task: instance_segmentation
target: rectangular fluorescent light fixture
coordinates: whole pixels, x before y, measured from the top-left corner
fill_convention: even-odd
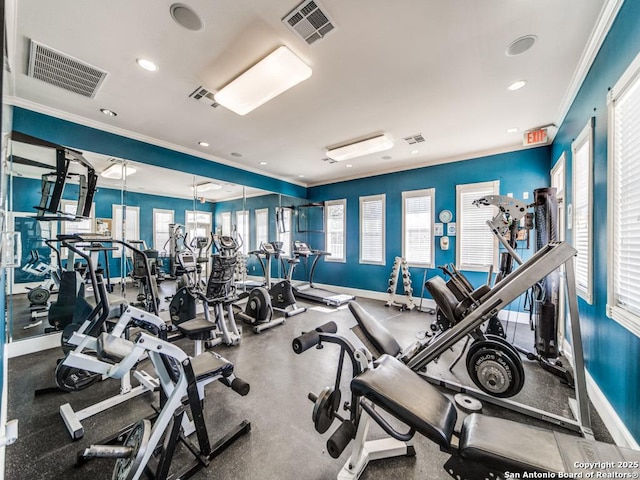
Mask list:
[[[222,186],[219,184],[211,182],[206,182],[195,186],[195,187],[196,194],[198,194],[206,192],[213,191],[222,189]],[[192,187],[193,191],[194,187]]]
[[[114,179],[118,180],[123,178],[123,172],[125,177],[129,176],[133,174],[137,171],[135,168],[128,165],[124,165],[120,163],[113,163],[106,169],[99,174],[105,178]]]
[[[281,46],[252,67],[247,70],[220,90],[214,94],[214,101],[240,115],[246,114],[311,76],[313,70],[285,46]]]
[[[343,161],[366,155],[391,149],[394,145],[392,141],[383,134],[372,138],[340,147],[328,150],[326,153],[327,157],[335,161]]]

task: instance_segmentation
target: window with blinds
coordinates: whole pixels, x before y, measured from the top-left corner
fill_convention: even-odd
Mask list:
[[[434,199],[435,189],[425,189],[423,190],[403,192],[402,197],[403,202],[402,219],[403,243],[402,255],[411,266],[434,268],[434,255],[432,230],[434,214]]]
[[[236,211],[236,230],[238,238],[238,242],[241,246],[240,250],[243,255],[248,255],[250,239],[249,238],[249,213],[246,209],[242,211]]]
[[[65,221],[61,222],[61,233],[66,234],[83,234],[96,232],[95,207],[95,203],[92,203],[92,206],[89,218],[75,222]],[[62,211],[66,214],[73,216],[75,216],[77,209],[77,201],[65,200],[61,200],[60,205]],[[64,259],[68,258],[68,249],[62,246],[61,251],[61,258]]]
[[[291,234],[292,218],[291,214],[292,212],[291,208],[276,208],[276,215],[279,216],[277,237],[279,242],[282,242],[282,251],[281,255],[284,257],[291,257],[291,251],[292,241]]]
[[[325,257],[325,261],[336,262],[346,262],[345,236],[346,226],[346,198],[339,200],[334,200],[325,202],[325,245],[326,249],[331,255]]]
[[[385,194],[379,195],[360,197],[360,263],[383,265],[385,264]]]
[[[212,212],[192,211],[187,210],[185,213],[185,231],[187,234],[187,241],[190,242],[197,237],[209,237],[212,230]]]
[[[232,227],[231,220],[231,212],[223,212],[221,215],[221,235],[226,236],[230,236],[231,234]]]
[[[127,241],[134,240],[140,240],[139,225],[139,217],[140,211],[139,207],[126,206],[126,213],[124,223],[124,236],[123,233],[123,205],[112,205],[112,233],[114,239]],[[113,256],[117,258],[121,257],[121,249],[113,251]],[[126,251],[127,256],[131,256],[131,250]]]
[[[578,252],[575,258],[575,270],[577,294],[589,303],[592,303],[592,200],[593,131],[592,126],[593,118],[587,125],[572,144],[572,158],[573,180],[572,188],[573,200],[573,245]]]
[[[491,266],[497,266],[498,260],[498,247],[497,240],[487,225],[487,221],[492,219],[496,212],[494,208],[473,205],[474,201],[484,196],[499,194],[499,180],[479,183],[456,185],[456,215],[457,219],[456,248],[456,263],[459,269],[473,271],[489,271]]]
[[[269,241],[268,222],[268,209],[267,208],[263,209],[255,209],[256,241],[256,249],[260,248],[260,245]]]
[[[160,252],[169,253],[169,248],[170,230],[169,225],[174,223],[174,210],[154,209],[153,210],[153,248]]]
[[[608,167],[609,265],[609,276],[607,314],[640,337],[640,296],[638,295],[640,283],[640,163],[639,159],[640,145],[640,54],[609,93],[609,163]]]

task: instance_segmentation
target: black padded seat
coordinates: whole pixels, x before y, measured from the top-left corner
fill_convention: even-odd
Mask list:
[[[366,398],[415,430],[438,444],[444,449],[449,449],[452,436],[457,417],[457,413],[453,403],[433,386],[421,379],[418,375],[396,358],[388,355],[382,355],[376,363],[376,368],[369,369],[353,379],[351,383],[351,390],[355,394]]]
[[[216,325],[209,321],[203,318],[194,318],[196,319],[189,320],[176,325],[179,330],[188,338],[197,340],[201,339],[203,340],[209,338],[209,334],[212,330],[216,329]]]
[[[564,433],[556,432],[499,418],[476,414],[471,414],[464,421],[460,436],[459,451],[463,458],[479,462],[491,468],[503,471],[569,472],[576,473],[584,470],[577,467],[575,462],[595,462],[640,461],[640,451],[625,449],[614,445],[587,439]]]
[[[457,323],[459,319],[454,312],[456,311],[456,307],[459,302],[453,293],[447,286],[443,278],[438,276],[434,276],[425,283],[425,286],[444,315],[449,321],[453,325]]]
[[[106,333],[102,333],[97,339],[96,353],[99,358],[105,361],[113,363],[117,363],[123,360],[128,355],[131,353],[134,347],[134,343],[121,337],[115,337]]]
[[[356,319],[358,324],[366,337],[380,353],[386,354],[395,357],[401,352],[401,348],[395,339],[387,329],[378,321],[374,318],[356,302],[353,301],[349,303],[349,308]]]
[[[191,364],[196,380],[200,381],[204,379],[221,375],[224,377],[228,377],[233,373],[234,365],[230,362],[212,352],[205,352],[195,357],[191,358]]]

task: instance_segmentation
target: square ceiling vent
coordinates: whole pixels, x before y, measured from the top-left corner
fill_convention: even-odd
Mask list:
[[[86,97],[93,98],[106,77],[106,72],[54,49],[31,40],[27,75],[34,78]]]
[[[298,35],[308,44],[312,44],[317,41],[325,37],[327,34],[335,29],[335,24],[323,8],[322,9],[316,0],[306,0],[299,5],[282,19],[285,24]]]

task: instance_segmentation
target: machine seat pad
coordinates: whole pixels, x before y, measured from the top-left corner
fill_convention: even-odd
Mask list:
[[[372,316],[361,306],[357,302],[353,301],[349,303],[349,308],[356,319],[358,324],[367,338],[379,352],[395,357],[401,352],[401,347],[389,331],[377,320]]]
[[[459,302],[451,290],[447,286],[442,277],[434,276],[425,283],[427,289],[442,312],[452,325],[456,324],[461,319],[458,315],[462,312],[456,312],[456,308]]]
[[[191,365],[197,381],[221,375],[224,377],[228,377],[233,373],[234,365],[230,362],[222,357],[212,352],[205,352],[195,357],[191,358]]]
[[[364,372],[353,379],[351,383],[351,389],[355,394],[366,398],[418,432],[440,445],[443,449],[448,449],[457,417],[457,412],[452,402],[433,386],[421,379],[418,375],[396,358],[388,355],[382,355],[377,361],[375,367]]]
[[[564,472],[577,473],[585,470],[575,466],[581,462],[603,462],[640,461],[640,451],[625,449],[612,444],[603,443],[564,433],[556,432],[499,418],[478,414],[471,414],[464,421],[460,437],[459,449],[461,457],[481,463],[491,468],[504,471]]]
[[[208,333],[217,328],[215,324],[203,318],[194,318],[196,319],[189,320],[176,325],[179,330],[187,337],[191,339],[204,339],[208,338]],[[203,337],[201,338],[194,338],[196,337]]]
[[[121,361],[133,351],[134,346],[133,342],[121,337],[116,337],[105,332],[100,335],[97,339],[96,352],[98,358],[108,362],[117,363]]]

